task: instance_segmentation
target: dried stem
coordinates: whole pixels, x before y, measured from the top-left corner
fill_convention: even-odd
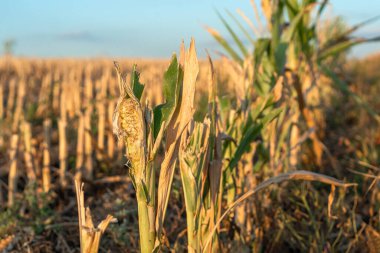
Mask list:
[[[105,231],[109,224],[117,222],[116,218],[111,215],[107,215],[107,217],[103,220],[100,223],[97,227],[94,227],[90,210],[89,207],[85,208],[84,201],[84,194],[83,190],[84,184],[79,182],[80,181],[75,180],[75,185],[77,201],[78,211],[78,221],[79,225],[80,239],[81,253],[97,253],[99,249],[100,240]]]
[[[51,163],[50,159],[50,155],[51,135],[51,121],[50,119],[46,119],[43,124],[44,126],[44,138],[42,146],[43,150],[43,161],[42,176],[43,188],[44,192],[48,192],[50,190],[51,180],[50,163]]]
[[[15,200],[15,196],[17,189],[18,174],[17,167],[17,157],[18,141],[19,137],[18,134],[13,134],[11,138],[10,153],[9,155],[10,159],[10,166],[8,178],[8,206],[13,206]]]

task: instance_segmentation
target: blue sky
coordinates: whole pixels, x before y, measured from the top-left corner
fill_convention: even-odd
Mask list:
[[[11,38],[16,41],[14,51],[16,55],[25,56],[48,57],[134,57],[167,58],[177,50],[182,39],[188,42],[192,36],[196,39],[199,55],[204,55],[205,49],[218,49],[217,45],[205,30],[203,25],[208,25],[217,29],[223,34],[227,34],[216,14],[215,10],[222,12],[227,8],[233,12],[238,8],[242,9],[248,16],[253,17],[253,12],[248,0],[134,0],[63,0],[59,1],[47,0],[1,0],[0,7],[0,43]],[[349,24],[354,24],[380,14],[380,0],[331,0],[330,5],[326,13],[330,15],[342,15]],[[380,43],[357,47],[353,52],[354,56],[363,56],[380,50]],[[359,35],[373,36],[380,35],[380,20],[362,29]]]

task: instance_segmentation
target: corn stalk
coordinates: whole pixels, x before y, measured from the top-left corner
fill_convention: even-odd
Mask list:
[[[84,193],[83,189],[84,185],[83,183],[79,183],[79,181],[75,180],[75,186],[77,202],[78,212],[78,218],[80,238],[80,243],[81,253],[97,253],[99,250],[100,241],[101,237],[104,233],[109,224],[117,222],[117,220],[112,215],[108,215],[105,219],[101,221],[97,227],[94,226],[90,209],[89,207],[85,207]]]
[[[130,84],[127,84],[125,77],[120,73],[119,65],[115,64],[118,75],[120,95],[113,118],[114,133],[123,141],[126,147],[126,156],[128,160],[129,173],[135,188],[138,207],[140,242],[141,252],[146,253],[158,250],[161,245],[161,239],[163,235],[163,225],[176,163],[181,135],[192,117],[195,83],[198,72],[198,62],[196,57],[194,40],[192,40],[189,51],[185,54],[184,46],[181,47],[181,60],[178,64],[175,54],[164,76],[163,90],[166,101],[152,110],[140,102],[144,87],[139,80],[139,74],[134,66]],[[157,190],[155,184],[155,169],[153,165],[154,159],[164,137],[166,131],[165,141],[166,145],[164,159],[161,165],[158,186]]]

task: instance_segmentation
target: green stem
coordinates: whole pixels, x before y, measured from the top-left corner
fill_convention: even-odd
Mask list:
[[[138,205],[138,213],[139,227],[140,241],[141,253],[151,253],[153,250],[155,241],[154,218],[154,212],[153,207],[149,206],[142,186],[141,184],[138,184],[136,188],[136,193]]]
[[[197,231],[195,221],[195,215],[193,211],[188,208],[186,209],[187,219],[187,223],[188,247],[188,252],[200,252],[199,243],[197,235]]]

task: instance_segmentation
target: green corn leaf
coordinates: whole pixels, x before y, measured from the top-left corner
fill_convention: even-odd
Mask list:
[[[222,120],[227,118],[231,107],[231,101],[230,97],[226,96],[225,96],[217,98],[219,99],[220,113],[220,115],[222,119]]]
[[[348,39],[344,41],[340,42],[337,43],[323,49],[321,51],[318,57],[318,61],[321,61],[327,58],[327,57],[334,56],[349,49],[354,46],[363,43],[380,41],[380,37],[376,37],[374,38],[360,38]]]
[[[279,114],[284,110],[281,108],[274,108],[276,109],[272,109],[268,114],[264,116],[262,120],[262,124],[265,126],[273,120],[279,116]]]
[[[282,35],[282,40],[283,42],[287,42],[289,43],[292,39],[304,17],[307,12],[311,11],[311,10],[315,5],[316,4],[311,4],[302,8],[302,10],[298,12],[298,13],[291,21],[289,26],[286,30]],[[304,33],[302,33],[307,31],[301,31],[301,34],[305,34]],[[300,27],[303,28],[305,27]]]
[[[253,44],[255,44],[255,40],[253,39],[249,33],[233,14],[229,11],[227,11],[228,15],[232,18],[239,28],[250,42]]]
[[[256,121],[261,115],[263,112],[267,107],[270,103],[271,101],[270,96],[267,96],[266,98],[253,109],[250,114],[252,121]]]
[[[262,123],[258,124],[251,124],[251,125],[246,132],[239,143],[235,152],[228,166],[229,169],[231,170],[236,167],[236,166],[238,162],[242,156],[247,150],[252,142],[259,136],[263,127]]]
[[[257,70],[260,65],[262,60],[265,53],[268,52],[270,43],[270,39],[262,38],[264,39],[258,39],[255,44],[254,47],[255,48],[254,53],[255,69]]]
[[[232,58],[234,60],[237,62],[241,65],[243,64],[243,60],[239,55],[229,44],[217,31],[211,28],[207,27],[206,28],[207,30],[214,38],[226,51]]]
[[[260,75],[255,75],[254,86],[255,90],[259,96],[266,96],[275,83],[275,78],[273,74],[276,71],[274,62],[275,60],[271,61],[268,56],[269,56],[270,46],[270,39],[261,39],[257,41],[255,48],[254,57],[255,73],[259,71],[259,68],[261,68]]]
[[[289,43],[284,42],[280,42],[278,46],[275,50],[275,60],[277,71],[277,73],[282,74],[284,71],[285,66],[286,62],[286,55]]]
[[[282,8],[283,10],[283,5],[282,0],[280,4],[280,2],[276,5],[272,5],[274,10],[273,9],[271,24],[271,47],[272,49],[277,47],[278,43],[280,42],[282,29],[283,19]],[[274,53],[270,54],[270,58],[274,61]]]
[[[313,27],[315,28],[318,23],[319,20],[326,6],[327,6],[328,0],[323,0],[323,1],[319,6],[315,20]]]
[[[354,40],[347,40],[333,45],[322,50],[321,51],[318,57],[318,61],[321,61],[331,56],[335,56],[338,54],[348,50],[349,49],[354,46],[364,42],[367,40],[363,39],[356,39]]]
[[[177,61],[175,53],[172,57],[171,62],[167,70],[164,75],[163,80],[163,91],[166,102],[154,108],[153,112],[154,116],[154,138],[156,138],[161,128],[164,121],[166,122],[166,126],[169,123],[172,116],[178,103],[179,98],[179,94],[182,80],[182,70]]]
[[[245,57],[249,56],[248,55],[248,51],[247,50],[240,39],[239,38],[230,26],[218,11],[217,14],[228,31],[237,45],[244,56]]]
[[[380,15],[373,17],[364,21],[349,28],[345,31],[344,31],[338,36],[327,41],[325,44],[326,48],[328,46],[334,45],[340,42],[345,41],[347,40],[348,36],[349,36],[354,32],[361,28],[362,27],[379,19],[380,19]]]
[[[195,212],[197,203],[196,203],[198,198],[197,185],[196,180],[191,170],[192,169],[191,167],[197,165],[195,164],[189,164],[186,160],[186,158],[181,157],[180,160],[180,164],[183,166],[180,166],[181,175],[182,183],[183,181],[184,192],[186,203],[186,208],[190,209],[193,212]]]
[[[288,13],[290,19],[293,20],[293,19],[297,14],[299,11],[299,6],[297,0],[287,0],[286,3],[286,5]]]
[[[278,117],[281,112],[282,112],[282,108],[277,108],[272,110],[266,115],[262,118],[260,123],[256,123],[249,120],[247,122],[248,128],[245,132],[229,164],[229,169],[233,169],[237,164],[241,157],[248,149],[251,143],[261,134],[261,130],[269,123],[277,117]],[[255,114],[259,114],[260,114],[267,104],[266,100],[261,107],[259,111],[259,113],[255,112]]]
[[[131,86],[134,94],[138,100],[140,100],[144,89],[144,85],[140,83],[139,79],[140,75],[140,73],[135,69],[137,68],[136,63],[133,67],[131,79]]]

